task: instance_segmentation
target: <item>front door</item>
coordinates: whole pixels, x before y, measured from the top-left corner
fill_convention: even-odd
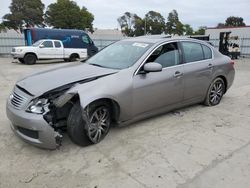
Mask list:
[[[138,115],[165,107],[177,104],[181,102],[183,98],[183,66],[180,62],[180,55],[178,45],[175,41],[174,43],[169,43],[159,46],[150,56],[145,63],[154,62],[161,64],[163,68],[161,72],[157,72],[143,73],[143,66],[133,78],[133,112],[134,116]]]
[[[39,54],[39,58],[42,59],[48,59],[55,58],[55,49],[53,45],[53,42],[51,41],[44,41],[40,46],[38,53]]]

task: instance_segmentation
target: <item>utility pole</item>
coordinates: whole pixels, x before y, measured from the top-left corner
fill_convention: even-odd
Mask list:
[[[144,28],[145,26],[144,31],[144,35],[148,34],[147,33],[147,31],[146,30],[148,29],[146,29],[147,25],[146,21],[147,23],[147,17],[145,15],[145,24]]]

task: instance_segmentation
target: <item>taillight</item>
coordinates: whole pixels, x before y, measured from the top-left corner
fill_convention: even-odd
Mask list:
[[[230,64],[234,66],[235,62],[231,60],[230,63]]]

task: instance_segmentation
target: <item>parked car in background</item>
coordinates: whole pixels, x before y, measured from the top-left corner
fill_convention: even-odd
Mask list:
[[[24,30],[24,34],[26,46],[32,46],[32,44],[42,39],[50,39],[59,40],[63,42],[64,48],[69,48],[73,49],[78,48],[87,49],[88,58],[92,56],[98,52],[98,49],[87,33],[81,30],[67,29],[57,29],[37,28],[29,28]]]
[[[64,46],[62,42],[58,40],[53,40],[47,39],[45,40],[40,40],[35,43],[31,46],[15,47],[12,50],[11,54],[16,60],[16,58],[22,63],[32,65],[30,64],[35,64],[37,60],[61,59],[63,59],[66,61],[74,61],[77,59],[86,59],[87,57],[87,49],[81,48],[64,48]]]
[[[20,137],[26,141],[40,147],[53,149],[60,145],[62,137],[61,130],[66,128],[69,136],[73,142],[82,146],[99,143],[109,132],[111,125],[123,125],[188,105],[200,103],[210,106],[218,105],[223,96],[233,83],[235,73],[234,64],[229,57],[223,55],[205,41],[185,38],[167,38],[146,36],[122,40],[107,47],[83,63],[63,66],[29,76],[17,82],[7,102],[7,115],[11,122],[13,131]]]

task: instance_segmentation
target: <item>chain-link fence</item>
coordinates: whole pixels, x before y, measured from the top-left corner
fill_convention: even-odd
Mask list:
[[[12,47],[21,46],[25,45],[24,37],[16,36],[1,36],[0,34],[0,55],[9,55],[11,51]],[[250,38],[243,38],[240,40],[240,44],[241,56],[250,57]],[[117,39],[93,39],[94,42],[96,46],[100,49],[101,49],[119,40]],[[219,39],[210,39],[210,43],[211,41],[215,47],[218,48],[219,46]]]
[[[241,56],[250,57],[250,38],[241,38],[239,43],[240,47]],[[218,39],[210,39],[210,42],[214,44],[213,45],[217,48],[219,48],[219,44],[220,40]]]

